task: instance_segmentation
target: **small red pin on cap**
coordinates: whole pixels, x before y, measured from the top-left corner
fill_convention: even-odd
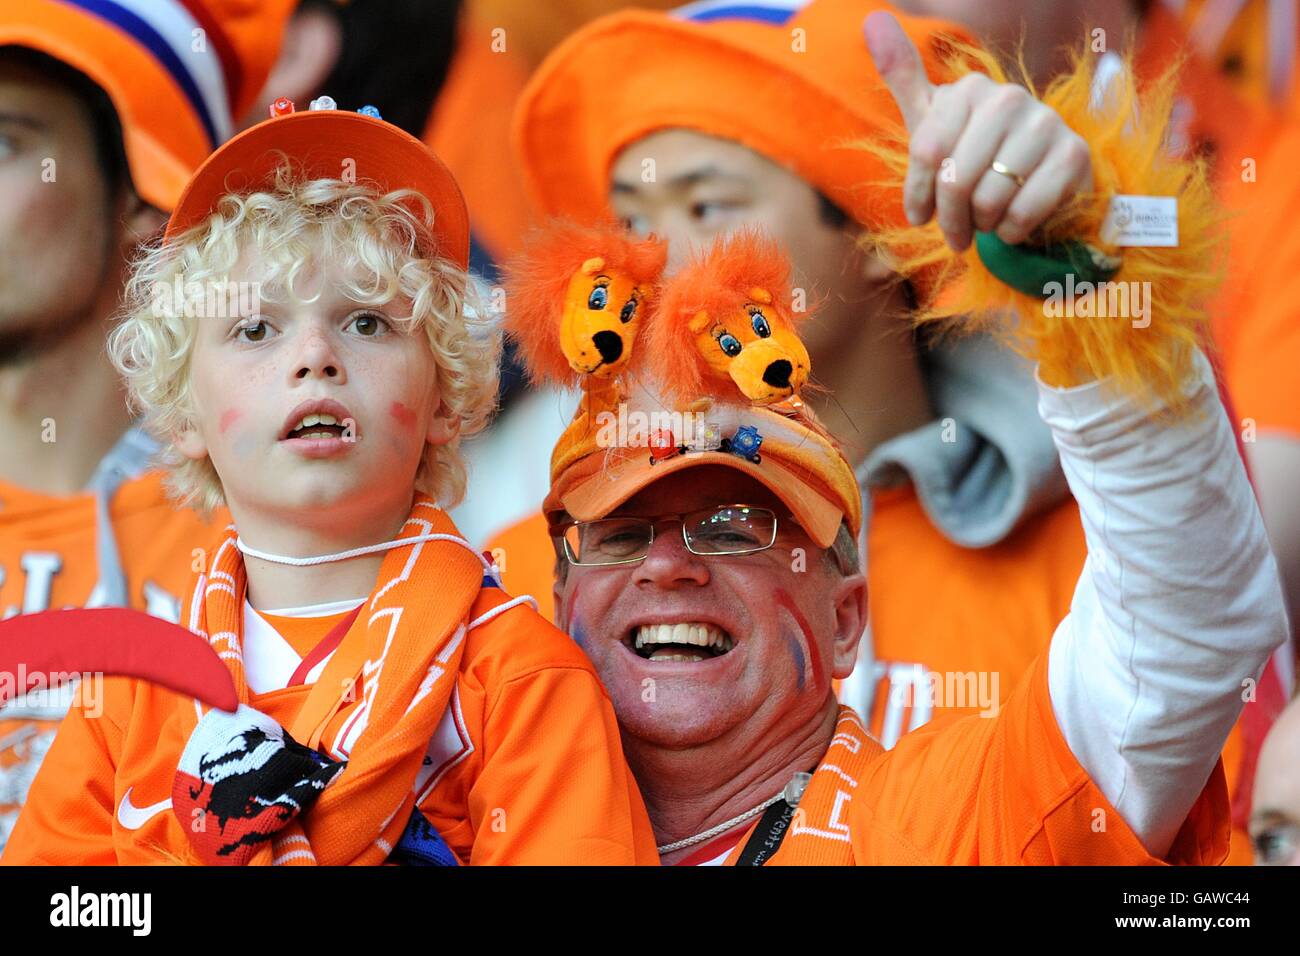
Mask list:
[[[295,105],[293,101],[286,97],[281,97],[272,102],[269,109],[270,115],[273,118],[293,113],[295,110]]]

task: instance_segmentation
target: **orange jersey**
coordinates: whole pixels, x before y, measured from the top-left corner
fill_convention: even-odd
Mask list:
[[[1085,772],[1065,742],[1051,708],[1045,655],[995,719],[975,717],[937,721],[903,738],[893,750],[885,751],[867,732],[854,710],[842,706],[834,737],[795,810],[786,834],[767,865],[999,865],[1134,865],[1158,863]],[[1221,863],[1228,848],[1229,810],[1221,764],[1216,767],[1163,862],[1183,864]],[[719,862],[717,843],[684,862],[735,864],[758,825],[751,825]]]
[[[474,864],[652,864],[658,861],[654,839],[639,792],[623,758],[617,724],[607,697],[582,650],[524,606],[514,606],[470,630],[453,694],[413,784],[418,806],[462,862]],[[187,837],[169,802],[178,762],[195,720],[195,701],[135,680],[105,680],[101,716],[89,717],[85,707],[72,710],[52,746],[4,854],[4,864],[129,864],[194,861]],[[309,682],[251,696],[250,704],[288,728],[315,684]],[[342,704],[325,727],[324,740],[343,737],[359,706],[349,684],[338,691]],[[501,591],[487,587],[476,599],[470,620],[486,615],[508,600]]]
[[[95,495],[50,496],[0,482],[0,617],[60,608],[117,603],[101,573]],[[207,523],[189,509],[179,509],[164,495],[161,473],[148,473],[123,483],[112,497],[109,511],[129,606],[178,622],[183,597],[210,541],[228,518]],[[27,790],[71,700],[71,691],[31,695],[0,711],[0,849],[14,823]]]
[[[512,110],[532,68],[513,43],[496,50],[492,28],[472,12],[465,17],[446,81],[434,106],[423,139],[449,167],[463,191],[472,214],[473,233],[496,262],[513,255],[517,239],[530,225],[527,204],[519,171],[508,148]]]
[[[100,574],[95,495],[88,493],[69,496],[48,495],[0,482],[0,617],[66,607],[102,606],[106,599]],[[193,511],[179,507],[165,495],[161,472],[150,472],[122,483],[111,500],[110,511],[118,558],[125,573],[129,605],[176,622],[196,568],[202,567],[203,552],[230,518],[222,511],[206,522]]]

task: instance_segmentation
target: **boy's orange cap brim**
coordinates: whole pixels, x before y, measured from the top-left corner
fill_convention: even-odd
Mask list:
[[[864,225],[904,223],[900,198],[871,185],[888,177],[879,162],[853,142],[902,125],[901,115],[874,66],[861,31],[866,15],[878,10],[893,11],[917,47],[933,80],[942,80],[941,59],[955,39],[970,40],[962,29],[943,21],[905,16],[879,0],[813,0],[780,25],[737,17],[700,22],[646,10],[625,10],[595,20],[553,50],[530,80],[515,111],[514,140],[530,199],[543,214],[588,219],[607,213],[611,167],[622,149],[659,130],[684,128],[736,142],[792,170]]]
[[[309,110],[271,118],[234,137],[204,161],[185,188],[167,226],[165,239],[171,239],[188,229],[203,223],[226,194],[244,194],[271,185],[277,170],[287,161],[308,179],[355,177],[356,182],[372,182],[382,193],[409,188],[427,197],[434,211],[433,231],[440,256],[467,270],[470,238],[468,213],[461,190],[447,167],[419,140],[393,125],[363,114],[337,110]]]
[[[42,52],[81,72],[105,91],[117,112],[123,135],[123,144],[134,190],[144,201],[166,212],[173,209],[190,176],[214,147],[201,118],[172,75],[146,47],[107,20],[69,3],[46,0],[0,0],[0,46],[19,46]],[[218,29],[228,47],[223,60],[239,77],[238,87],[226,90],[232,111],[244,109],[259,90],[275,61],[285,24],[292,9],[292,0],[264,0],[258,3],[205,2],[186,9],[201,11],[214,32],[208,36],[210,53],[196,54],[217,56]],[[213,121],[230,124],[231,115]]]

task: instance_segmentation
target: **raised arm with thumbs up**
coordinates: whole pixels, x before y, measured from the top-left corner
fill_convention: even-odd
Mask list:
[[[909,221],[918,226],[935,216],[950,246],[959,252],[970,245],[974,230],[993,231],[1008,244],[1021,243],[1075,192],[1092,188],[1092,167],[1088,146],[1052,109],[1035,99],[1023,85],[997,82],[980,73],[971,73],[950,84],[932,85],[927,78],[919,52],[892,14],[877,11],[866,18],[863,31],[874,62],[900,109],[910,137],[909,164],[904,189],[904,208]]]

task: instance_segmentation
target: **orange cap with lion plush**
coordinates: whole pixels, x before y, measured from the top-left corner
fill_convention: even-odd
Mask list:
[[[666,280],[640,271],[655,260],[655,240],[629,240],[614,226],[583,228],[559,222],[535,240],[507,275],[507,331],[515,338],[534,378],[577,379],[585,393],[573,420],[554,448],[551,465],[552,487],[542,508],[555,535],[569,517],[580,521],[604,517],[652,482],[687,468],[716,464],[739,470],[765,485],[784,503],[818,546],[829,548],[844,523],[856,537],[861,524],[861,492],[842,451],[798,395],[810,372],[810,360],[796,330],[805,315],[795,309],[788,279],[789,263],[776,243],[750,230],[722,238]],[[619,368],[609,376],[584,361],[582,337],[620,333]],[[629,308],[638,315],[639,332],[619,330],[621,316],[631,324]],[[514,302],[530,303],[523,316],[509,316]],[[536,303],[548,291],[552,302],[549,308]],[[627,249],[628,242],[645,242],[645,250]]]
[[[253,103],[277,58],[285,25],[296,4],[294,0],[0,0],[0,46],[25,47],[49,55],[84,74],[107,93],[118,115],[133,186],[142,199],[161,210],[170,211],[197,166],[232,134],[236,119]]]
[[[790,169],[864,225],[904,223],[898,191],[872,187],[889,176],[877,159],[853,145],[854,141],[902,126],[902,118],[871,58],[861,31],[865,17],[876,10],[893,11],[919,50],[932,80],[942,81],[952,38],[972,42],[965,30],[944,21],[904,16],[880,0],[707,0],[667,13],[630,9],[597,19],[571,36],[548,56],[527,85],[516,110],[514,136],[529,197],[542,213],[588,220],[606,213],[610,168],[622,149],[660,129],[685,128],[737,142]]]

